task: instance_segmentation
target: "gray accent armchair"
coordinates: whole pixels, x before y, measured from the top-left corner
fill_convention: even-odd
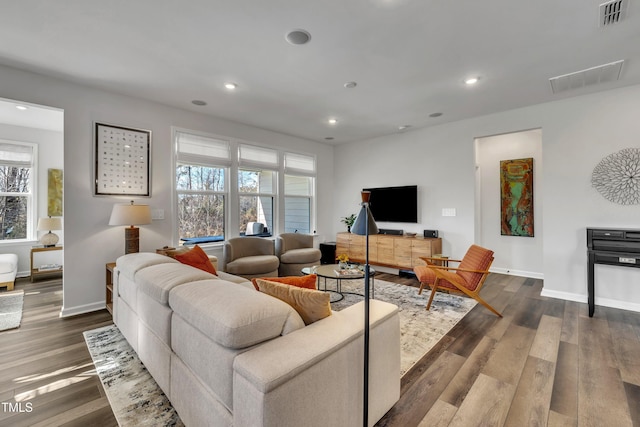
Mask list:
[[[273,240],[256,237],[237,237],[226,240],[223,250],[223,261],[222,270],[228,273],[249,279],[259,277],[276,277],[278,274],[279,260],[275,253],[274,243]]]
[[[313,236],[311,235],[296,233],[282,233],[276,239],[276,254],[280,260],[279,273],[280,276],[300,276],[302,268],[320,264],[321,252],[319,249],[313,247]]]

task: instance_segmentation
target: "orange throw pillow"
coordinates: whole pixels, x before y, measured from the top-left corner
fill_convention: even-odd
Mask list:
[[[311,274],[311,275],[299,276],[270,277],[265,277],[260,279],[267,280],[273,282],[282,283],[301,288],[316,290],[317,274]],[[255,277],[252,282],[257,291],[259,289]]]
[[[197,245],[194,248],[184,253],[175,254],[174,258],[180,262],[184,264],[192,266],[215,275],[217,275],[215,268],[209,259],[208,255]]]

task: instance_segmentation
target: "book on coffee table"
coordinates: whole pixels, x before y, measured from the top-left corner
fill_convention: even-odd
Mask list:
[[[358,277],[362,276],[363,272],[358,269],[353,268],[349,269],[340,269],[334,270],[337,277]]]

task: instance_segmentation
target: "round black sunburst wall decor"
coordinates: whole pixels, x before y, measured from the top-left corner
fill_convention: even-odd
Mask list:
[[[640,148],[627,148],[613,153],[602,159],[598,165],[594,168],[591,181],[594,188],[604,197],[611,202],[623,205],[633,205],[640,204]]]

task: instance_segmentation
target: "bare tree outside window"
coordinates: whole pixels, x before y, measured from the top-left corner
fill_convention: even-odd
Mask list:
[[[221,168],[192,165],[179,165],[176,169],[176,185],[178,196],[178,225],[180,238],[187,238],[209,236],[224,236],[224,206],[225,170]]]
[[[238,170],[238,177],[239,207],[239,232],[245,234],[248,222],[259,222],[265,225],[270,234],[273,229],[273,207],[275,180],[276,172],[271,170]]]
[[[28,230],[28,214],[30,194],[30,168],[26,168],[10,166],[0,166],[0,231],[2,240],[26,239]]]

